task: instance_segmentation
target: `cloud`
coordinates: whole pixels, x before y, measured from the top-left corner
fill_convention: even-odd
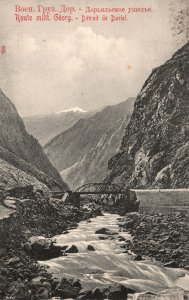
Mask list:
[[[78,106],[85,109],[91,109],[111,103],[121,102],[128,96],[136,94],[149,73],[156,62],[156,53],[157,49],[156,45],[146,48],[145,39],[128,39],[122,36],[116,37],[106,37],[97,33],[89,27],[84,27],[80,26],[73,31],[61,36],[48,39],[38,39],[29,34],[17,37],[13,37],[7,42],[10,52],[9,61],[6,66],[8,75],[11,79],[11,95],[22,114],[33,114],[45,112],[57,111],[68,108]]]

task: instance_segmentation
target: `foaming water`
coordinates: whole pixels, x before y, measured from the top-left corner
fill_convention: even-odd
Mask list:
[[[40,263],[49,267],[49,271],[56,277],[80,278],[83,287],[88,288],[92,288],[107,285],[118,282],[133,288],[139,293],[148,291],[153,292],[171,287],[178,286],[189,290],[189,275],[186,275],[185,271],[178,269],[172,269],[163,267],[161,263],[148,261],[136,262],[129,259],[128,254],[122,252],[125,251],[120,247],[124,242],[117,239],[109,239],[103,240],[99,239],[100,234],[95,234],[95,231],[104,227],[110,230],[116,236],[124,237],[126,239],[131,239],[130,235],[124,232],[119,232],[119,215],[105,214],[104,216],[100,216],[92,219],[88,222],[80,222],[79,226],[75,229],[66,234],[55,236],[55,239],[58,245],[65,246],[75,245],[79,252],[77,253],[69,253],[68,255],[46,261]],[[93,246],[95,251],[86,250],[89,245]]]

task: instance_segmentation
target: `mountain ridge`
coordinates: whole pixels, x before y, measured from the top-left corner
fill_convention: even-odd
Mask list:
[[[43,146],[48,142],[54,137],[64,131],[71,127],[81,118],[87,118],[91,116],[94,112],[88,112],[77,110],[78,111],[69,110],[68,111],[64,111],[50,114],[38,115],[23,118],[24,123],[28,132],[37,138],[37,139],[42,146]]]
[[[68,183],[70,187],[75,188],[82,184],[91,181],[98,181],[102,179],[107,166],[107,162],[110,156],[117,148],[119,139],[125,125],[128,121],[133,107],[133,98],[130,98],[120,104],[105,107],[102,111],[98,112],[87,119],[82,118],[70,128],[59,134],[50,141],[44,146],[44,150],[51,161],[57,168],[61,174],[63,179]]]
[[[134,106],[134,110],[129,123],[127,126],[118,151],[109,161],[107,174],[104,181],[118,183],[124,186],[129,186],[137,188],[171,188],[188,187],[189,171],[188,173],[189,135],[188,119],[189,113],[189,105],[188,101],[189,95],[189,42],[180,49],[164,64],[154,69],[144,84],[141,91],[136,99]]]
[[[17,111],[15,106],[5,94],[0,89],[0,125],[1,129],[0,134],[0,158],[17,168],[25,172],[29,173],[37,179],[40,180],[50,188],[55,188],[62,189],[62,187],[67,189],[67,185],[63,183],[63,182],[58,172],[50,162],[44,153],[41,147],[35,138],[27,133],[24,124]]]

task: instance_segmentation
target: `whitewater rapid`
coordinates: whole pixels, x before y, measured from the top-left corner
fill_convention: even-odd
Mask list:
[[[77,253],[68,253],[68,255],[41,262],[40,263],[49,267],[49,271],[57,278],[65,277],[70,278],[80,279],[81,283],[84,288],[92,288],[110,285],[117,282],[118,283],[124,284],[134,289],[139,293],[148,291],[153,292],[171,287],[179,286],[189,291],[189,276],[185,270],[166,268],[159,262],[145,261],[131,261],[127,253],[123,253],[124,249],[120,247],[124,242],[117,239],[108,240],[108,239],[103,240],[99,239],[100,234],[95,234],[95,231],[104,227],[110,230],[114,233],[116,237],[120,236],[130,240],[131,236],[127,233],[123,232],[119,232],[119,216],[114,214],[103,214],[105,215],[90,219],[90,222],[84,221],[80,222],[77,228],[72,230],[67,234],[62,234],[54,237],[58,245],[65,246],[75,245],[79,252]],[[89,245],[93,246],[95,251],[86,250]]]

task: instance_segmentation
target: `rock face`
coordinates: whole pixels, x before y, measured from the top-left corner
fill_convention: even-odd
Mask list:
[[[51,161],[60,172],[62,176],[71,188],[75,189],[81,185],[90,182],[101,182],[107,169],[107,163],[109,159],[117,149],[125,127],[129,120],[133,109],[134,98],[130,98],[124,102],[114,106],[110,106],[97,113],[88,119],[80,119],[74,126],[57,136],[45,145],[44,150]]]
[[[21,178],[23,174],[23,182],[17,182],[19,179],[19,174],[12,172],[12,177],[18,177],[15,181],[16,185],[20,184],[20,185],[24,184],[24,175],[25,173],[27,178],[31,177],[37,179],[37,181],[42,182],[50,188],[57,188],[55,189],[67,188],[67,184],[64,184],[57,170],[53,166],[48,159],[44,153],[41,147],[37,141],[33,136],[29,135],[26,130],[22,120],[19,115],[15,107],[9,99],[5,96],[0,89],[0,165],[2,165],[0,175],[1,181],[0,185],[5,185],[10,183],[7,176],[7,183],[5,173],[8,177],[8,171],[6,172],[6,167],[12,170],[16,167],[16,170],[20,170]]]
[[[189,43],[188,43],[175,53],[172,58],[163,65],[155,69],[145,83],[135,102],[133,114],[127,127],[118,152],[114,157],[109,160],[108,167],[108,172],[104,182],[111,182],[118,183],[123,186],[128,185],[139,188],[148,187],[171,188],[183,188],[189,186],[189,94]]]
[[[25,125],[28,132],[38,139],[39,143],[43,146],[53,138],[62,132],[73,126],[80,118],[89,118],[93,113],[94,112],[74,111],[69,110],[71,111],[64,111],[59,113],[55,113],[44,115],[38,115],[29,117],[25,117],[23,120]]]

